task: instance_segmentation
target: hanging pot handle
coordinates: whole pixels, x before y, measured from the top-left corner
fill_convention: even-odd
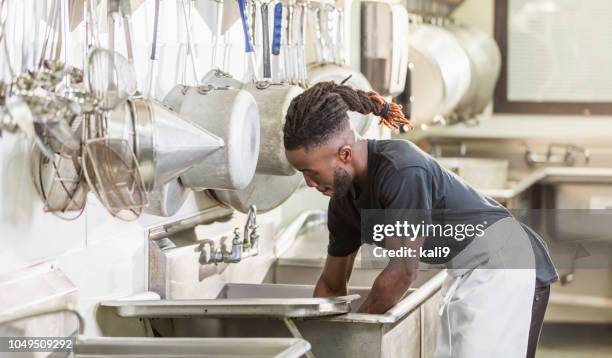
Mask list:
[[[343,66],[346,64],[345,54],[344,23],[344,12],[342,8],[338,7],[337,9],[338,13],[338,17],[337,21],[338,23],[337,46],[337,51],[338,55],[337,57],[338,65]]]
[[[251,72],[254,80],[257,81],[257,75],[258,69],[253,45],[251,41],[252,38],[250,33],[248,20],[246,11],[247,11],[247,0],[238,0],[240,13],[245,41],[245,51],[249,59],[249,63]]]
[[[297,5],[298,9],[300,10],[299,15],[296,20],[298,21],[297,32],[297,46],[296,51],[298,84],[303,88],[307,88],[306,68],[305,51],[305,34],[307,4],[305,0]]]
[[[245,52],[249,53],[254,52],[254,49],[252,45],[251,38],[248,21],[246,13],[246,0],[238,0],[240,13],[245,41]]]
[[[279,60],[281,44],[282,28],[282,3],[279,2],[275,5],[274,12],[273,36],[272,41],[272,81],[276,83],[280,82],[281,77],[279,73]]]
[[[223,0],[216,0],[216,16],[215,31],[213,35],[214,37],[212,51],[212,67],[217,69],[224,70],[224,64],[220,65],[217,60],[218,56],[217,57],[217,53],[219,46],[219,40],[221,36],[222,30],[223,13],[224,5]]]
[[[269,22],[268,6],[268,2],[263,2],[260,8],[262,19],[262,35],[263,67],[263,75],[264,79],[270,79],[271,77],[270,47],[269,34],[269,27],[268,20]]]
[[[295,40],[294,38],[295,34],[294,14],[295,8],[293,0],[289,0],[289,4],[287,6],[286,29],[286,45],[284,51],[284,61],[285,65],[284,67],[287,81],[291,84],[296,84],[297,82],[295,56],[294,52]]]
[[[197,62],[193,38],[191,31],[191,23],[188,11],[188,7],[193,5],[185,0],[181,0],[181,5],[184,21],[185,22],[187,39],[189,56],[191,60],[194,77],[196,82],[197,82],[202,78],[199,72]]]
[[[281,42],[282,24],[282,3],[278,2],[275,6],[274,11],[274,22],[273,35],[272,50],[272,54],[278,56],[280,53]]]
[[[151,49],[149,60],[149,65],[147,79],[148,77],[148,86],[146,90],[146,97],[153,97],[155,93],[156,79],[155,72],[156,74],[156,64],[159,57],[159,36],[160,12],[161,0],[155,0],[155,10],[153,24],[153,29]]]

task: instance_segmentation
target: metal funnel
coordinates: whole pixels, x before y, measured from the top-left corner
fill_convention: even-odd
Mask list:
[[[224,146],[224,140],[205,129],[183,119],[175,112],[157,102],[140,98],[130,100],[134,121],[136,136],[136,153],[147,192],[157,188],[170,181],[200,162],[209,155]]]

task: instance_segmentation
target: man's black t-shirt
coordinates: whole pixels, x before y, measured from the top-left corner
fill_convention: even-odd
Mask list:
[[[360,188],[354,183],[346,197],[331,197],[328,210],[328,227],[330,234],[328,249],[328,254],[332,256],[346,256],[358,250],[362,243],[375,243],[366,239],[362,242],[361,227],[361,209],[411,209],[424,212],[442,212],[446,211],[464,214],[470,212],[480,213],[472,217],[476,222],[483,222],[482,213],[486,213],[486,221],[489,226],[498,220],[512,215],[501,204],[477,191],[456,175],[442,167],[429,155],[410,142],[403,140],[368,140],[367,182]],[[423,245],[430,248],[437,245],[446,245],[452,249],[448,260],[453,258],[471,242],[469,238],[463,241],[449,240],[425,240]],[[455,219],[445,216],[430,218],[424,221],[437,221],[448,222]],[[553,267],[554,278],[549,270],[547,276],[538,279],[552,282],[557,278]],[[549,261],[547,253],[535,252],[536,261],[541,260],[544,254]],[[463,216],[460,220],[469,222],[471,218]],[[430,263],[444,263],[438,261]]]

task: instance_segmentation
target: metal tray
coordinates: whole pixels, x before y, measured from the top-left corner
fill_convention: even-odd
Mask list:
[[[343,314],[350,311],[350,302],[359,299],[361,295],[355,294],[344,296],[324,298],[312,298],[304,295],[291,297],[291,291],[287,290],[287,294],[279,296],[278,285],[270,284],[227,284],[216,299],[147,300],[135,300],[128,298],[101,302],[100,306],[113,308],[120,317],[129,318],[160,318],[209,317],[213,318],[236,317],[287,318],[303,318],[329,316]],[[249,292],[248,298],[243,295],[236,295],[236,291],[244,293],[245,291]],[[241,296],[239,299],[231,297]]]

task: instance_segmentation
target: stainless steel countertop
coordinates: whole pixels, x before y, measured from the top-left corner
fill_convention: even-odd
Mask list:
[[[500,199],[507,200],[517,196],[537,183],[554,183],[569,182],[592,183],[612,183],[612,168],[569,167],[548,167],[535,170],[520,180],[516,181],[512,181],[508,183],[508,188],[502,189],[489,189],[479,191],[495,199]]]
[[[500,114],[496,113],[492,115],[482,115],[478,117],[481,121],[477,126],[460,123],[448,126],[429,126],[427,130],[417,128],[406,133],[393,136],[416,141],[431,138],[478,139],[496,138],[525,140],[526,139],[567,140],[573,141],[585,139],[591,140],[595,139],[604,140],[612,140],[612,132],[610,128],[612,121],[612,116],[550,115],[520,114]]]

